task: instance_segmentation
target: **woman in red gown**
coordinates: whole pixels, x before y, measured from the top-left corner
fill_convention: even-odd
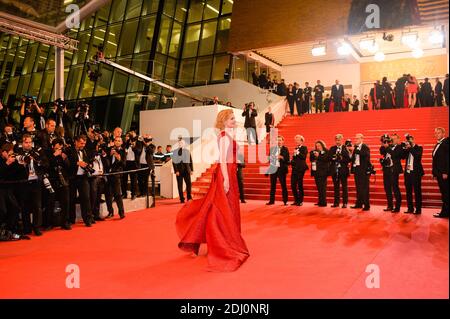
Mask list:
[[[233,131],[236,125],[236,121],[232,110],[228,109],[222,111],[217,115],[216,126],[220,131],[218,138],[219,152],[220,156],[218,163],[214,164],[213,169],[211,184],[207,193],[203,198],[188,202],[177,214],[176,227],[180,240],[178,247],[182,250],[198,254],[201,243],[206,243],[208,250],[208,271],[235,271],[243,264],[250,255],[241,234],[240,210],[239,201],[239,192],[237,180],[237,158],[238,146],[233,137]]]

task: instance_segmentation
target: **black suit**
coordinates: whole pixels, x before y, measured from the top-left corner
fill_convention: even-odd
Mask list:
[[[49,156],[49,175],[50,181],[55,191],[55,193],[49,195],[46,214],[48,219],[49,226],[65,226],[69,221],[70,195],[69,186],[69,177],[70,163],[67,157],[65,160],[61,155],[56,156],[52,153]],[[59,218],[55,221],[53,214],[56,200],[59,202],[60,212]]]
[[[303,102],[303,113],[310,113],[311,111],[311,107],[310,103],[312,95],[312,88],[308,86],[303,89],[303,93],[304,97]]]
[[[246,107],[242,114],[243,117],[245,117],[244,127],[247,131],[248,141],[249,145],[251,140],[251,135],[253,135],[255,143],[258,144],[258,139],[256,129],[256,121],[257,113],[256,109],[250,110],[250,108]]]
[[[292,115],[294,114],[294,105],[296,98],[296,90],[295,88],[289,89],[288,87],[287,94],[286,98],[289,106],[291,116]]]
[[[340,84],[338,89],[336,84],[332,86],[331,98],[333,99],[334,103],[334,112],[341,112],[342,110],[342,99],[344,96],[344,89],[343,85]]]
[[[320,152],[318,156],[315,156],[313,151],[310,152],[311,170],[311,175],[314,176],[316,185],[318,192],[318,206],[327,206],[326,200],[326,196],[327,178],[329,174],[329,170],[330,160],[328,150],[324,150]]]
[[[142,196],[147,194],[148,180],[150,175],[152,182],[152,190],[151,195],[154,196],[154,185],[155,179],[154,168],[153,155],[155,148],[155,144],[149,144],[147,147],[142,141],[138,141],[139,145],[139,167],[144,168],[148,167],[150,169],[148,170],[138,172],[138,182],[140,194]],[[144,164],[141,160],[142,156],[142,152],[145,152],[145,157]]]
[[[435,91],[436,106],[443,106],[443,87],[442,82],[438,81],[435,86],[435,88],[434,93]]]
[[[266,133],[270,133],[271,127],[272,126],[274,125],[274,117],[273,113],[266,112],[265,115],[265,119]]]
[[[173,163],[173,167],[176,174],[178,173],[177,178],[177,182],[180,201],[183,202],[185,200],[183,192],[183,179],[186,184],[187,200],[192,199],[191,192],[191,173],[193,170],[193,165],[192,158],[188,149],[184,148],[178,148],[173,151],[173,155],[172,159]]]
[[[288,193],[286,183],[286,176],[288,172],[289,156],[289,152],[287,146],[282,146],[279,151],[279,155],[282,156],[282,159],[277,160],[277,153],[279,148],[278,146],[274,146],[270,148],[270,166],[269,170],[271,186],[270,191],[270,198],[269,202],[271,203],[275,202],[275,198],[276,186],[277,179],[279,179],[282,188],[282,192],[283,202],[286,204],[288,200]],[[279,166],[277,166],[277,162],[279,162]]]
[[[401,145],[389,145],[388,147],[380,146],[380,153],[383,157],[383,161],[382,165],[383,171],[383,177],[384,189],[386,194],[387,202],[387,207],[393,209],[393,193],[396,201],[395,206],[396,210],[400,209],[402,200],[402,198],[399,186],[399,176],[403,171],[401,164],[401,160],[404,156],[404,152]]]
[[[309,169],[306,163],[306,159],[308,154],[307,146],[298,146],[294,149],[291,163],[292,167],[291,186],[292,191],[294,198],[295,203],[303,203],[304,197],[304,191],[303,180],[305,171]]]
[[[405,168],[405,182],[407,201],[408,209],[409,213],[414,211],[413,197],[412,193],[414,189],[415,199],[416,212],[421,212],[422,204],[422,196],[421,181],[424,174],[422,163],[421,164],[422,159],[423,149],[421,146],[416,145],[408,149],[405,149],[404,154],[404,158],[406,159]],[[412,171],[410,168],[410,159],[413,158]]]
[[[437,178],[438,183],[442,198],[442,203],[443,201],[441,212],[442,215],[447,216],[449,215],[449,191],[448,176],[445,180],[442,175],[445,174],[449,175],[449,139],[450,138],[446,137],[435,145],[433,152],[432,172],[433,176]]]
[[[368,146],[362,143],[360,150],[355,144],[355,147],[351,158],[352,172],[354,174],[356,190],[356,194],[357,198],[355,206],[368,208],[370,207],[369,192],[369,182],[370,174],[366,174],[370,163],[370,150]],[[357,159],[358,154],[359,156],[359,165],[357,165]]]
[[[15,193],[17,189],[22,189],[22,185],[18,184],[2,184],[2,182],[11,182],[19,180],[21,175],[24,175],[24,167],[15,161],[7,166],[6,162],[3,157],[0,157],[0,224],[6,223],[7,229],[15,233],[19,233],[18,226],[20,207]]]
[[[396,108],[402,108],[405,106],[404,105],[405,83],[408,81],[408,77],[404,76],[402,76],[396,81],[395,85],[395,89],[396,103],[395,102]]]
[[[343,204],[348,204],[348,184],[349,168],[348,166],[351,160],[349,150],[343,145],[341,146],[339,151],[338,145],[333,145],[329,151],[329,155],[331,160],[330,171],[333,180],[334,190],[334,205],[339,205],[340,199],[340,187],[342,184],[342,196]]]
[[[446,78],[444,81],[443,89],[444,93],[445,101],[447,106],[449,106],[450,105],[449,88],[449,78]]]
[[[300,88],[296,89],[295,100],[297,112],[299,116],[303,114],[302,108],[303,100],[303,89],[299,87]]]
[[[422,107],[429,107],[434,106],[434,99],[432,87],[430,82],[424,82],[421,89],[423,103]]]
[[[322,112],[323,106],[323,94],[325,90],[324,91],[324,86],[323,86],[319,84],[314,87],[314,95],[315,101],[316,113],[318,113],[319,108],[321,113]]]
[[[383,82],[382,84],[383,92],[382,96],[383,95],[381,103],[381,109],[389,109],[393,108],[393,90],[390,83],[388,82]]]
[[[114,199],[118,207],[118,212],[119,216],[124,217],[124,209],[122,195],[122,189],[121,185],[122,181],[122,178],[120,174],[116,175],[107,176],[107,186],[105,192],[106,202],[109,214],[113,215],[114,210],[112,204],[112,199]],[[104,169],[109,173],[120,172],[124,170],[125,166],[126,156],[125,151],[121,148],[116,149],[116,153],[120,154],[120,161],[113,155],[108,156],[108,161],[105,161],[106,165],[110,165]]]

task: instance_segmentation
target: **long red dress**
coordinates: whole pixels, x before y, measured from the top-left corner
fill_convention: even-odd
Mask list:
[[[210,187],[205,197],[188,202],[178,213],[176,223],[176,227],[180,240],[178,247],[184,251],[193,252],[197,254],[201,243],[207,243],[208,253],[208,270],[213,271],[235,271],[244,263],[249,256],[249,252],[241,235],[241,228],[239,198],[239,192],[237,180],[237,143],[222,130],[218,138],[228,138],[230,142],[227,152],[227,168],[230,187],[228,193],[225,193],[223,184],[224,180],[219,162],[214,164],[211,183]]]

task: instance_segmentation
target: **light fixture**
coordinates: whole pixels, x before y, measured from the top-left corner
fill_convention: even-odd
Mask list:
[[[424,51],[420,48],[416,48],[412,50],[412,56],[415,58],[420,58],[424,55]]]
[[[337,50],[338,54],[343,56],[348,55],[351,53],[351,48],[349,44],[347,43],[342,43],[338,48]]]
[[[382,52],[381,51],[377,52],[374,56],[374,60],[378,62],[384,61],[385,59],[385,54]]]
[[[432,44],[440,44],[444,43],[444,33],[439,30],[436,29],[432,31],[429,36],[429,42]]]
[[[403,44],[411,48],[415,48],[417,47],[419,43],[419,39],[418,34],[417,32],[404,32],[401,39]]]
[[[326,45],[324,44],[317,44],[313,46],[312,51],[311,51],[313,56],[322,56],[326,55]]]
[[[359,43],[360,49],[370,51],[368,52],[374,53],[378,51],[378,45],[373,37],[371,38],[367,37],[369,38],[365,38],[361,39]]]

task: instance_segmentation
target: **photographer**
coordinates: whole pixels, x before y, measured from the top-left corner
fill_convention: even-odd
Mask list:
[[[48,214],[52,226],[59,226],[65,230],[71,230],[71,227],[69,223],[69,193],[70,195],[69,186],[69,176],[70,164],[64,149],[64,142],[62,139],[56,138],[51,143],[52,150],[49,159],[50,166],[49,173],[51,183],[54,187],[55,193],[51,194],[48,201]],[[56,200],[58,201],[60,209],[60,214],[56,221],[53,214]]]
[[[248,141],[248,145],[252,144],[251,143],[251,136],[253,136],[256,145],[257,143],[258,145],[258,140],[256,128],[257,128],[256,123],[257,111],[256,111],[254,102],[249,102],[251,103],[246,104],[244,110],[242,114],[243,117],[245,117],[244,128],[246,129],[247,133]]]
[[[13,144],[13,145],[15,148],[18,144],[18,138],[14,131],[14,127],[12,124],[8,124],[4,127],[3,134],[0,138],[0,147],[3,145],[8,143]]]
[[[363,143],[364,136],[360,133],[355,135],[355,145],[348,147],[349,151],[352,152],[351,161],[351,173],[354,174],[356,190],[356,197],[357,197],[355,205],[350,208],[358,209],[362,208],[364,212],[370,210],[369,189],[369,184],[370,172],[369,168],[371,167],[370,158],[370,150],[368,146]]]
[[[348,184],[349,168],[348,166],[351,160],[350,157],[350,153],[348,149],[351,145],[351,140],[346,141],[344,146],[343,143],[343,135],[338,133],[335,137],[336,145],[332,146],[329,151],[331,162],[330,169],[334,187],[334,203],[331,207],[335,208],[339,207],[340,197],[340,187],[342,184],[342,196],[343,204],[342,208],[346,208],[348,203]]]
[[[422,194],[421,183],[424,172],[422,162],[423,147],[415,144],[414,137],[406,133],[406,141],[401,144],[404,151],[404,157],[406,160],[404,177],[405,183],[408,209],[405,213],[421,214],[422,202]],[[414,211],[413,195],[412,193],[414,189],[415,201],[415,206],[416,210]]]
[[[54,120],[56,124],[56,126],[61,127],[67,128],[67,108],[65,103],[62,99],[58,98],[60,99],[55,100],[53,106],[50,111],[48,118]]]
[[[125,169],[126,171],[131,170],[137,170],[139,161],[139,156],[141,152],[138,141],[138,137],[135,131],[130,131],[126,136],[125,144],[124,147],[126,156]],[[131,200],[134,200],[136,198],[137,188],[137,172],[131,173],[124,173],[122,176],[122,188],[123,198],[127,198],[127,194],[128,176],[130,176],[130,184]]]
[[[55,131],[56,127],[56,122],[52,119],[48,119],[46,122],[45,129],[37,133],[38,138],[37,139],[39,143],[39,144],[46,153],[51,153],[52,149],[52,143],[56,138],[60,138],[58,137]]]
[[[140,196],[145,196],[147,193],[146,187],[148,187],[148,182],[149,176],[151,173],[152,185],[153,187],[155,179],[154,171],[153,154],[155,150],[155,146],[152,142],[152,137],[149,135],[144,135],[143,139],[137,141],[138,146],[141,151],[139,158],[139,164],[140,168],[149,168],[149,170],[140,171],[138,174],[138,180]]]
[[[90,125],[89,106],[87,103],[81,102],[78,106],[74,117],[76,121],[75,125],[74,136],[83,135],[87,134],[88,129],[87,129]]]
[[[107,185],[108,185],[107,192],[110,192],[105,194],[108,211],[109,212],[108,217],[113,217],[114,213],[113,212],[112,200],[110,199],[113,197],[118,207],[118,212],[121,219],[125,217],[124,209],[121,191],[121,175],[112,175],[107,177],[108,180]],[[109,169],[108,173],[120,172],[123,171],[125,164],[125,159],[126,157],[125,152],[122,147],[123,142],[121,137],[115,137],[113,146],[110,151],[110,159],[111,165]]]
[[[326,199],[327,177],[329,174],[329,170],[330,160],[329,153],[324,142],[319,140],[315,144],[315,149],[310,152],[311,170],[311,174],[314,178],[318,192],[318,203],[317,203],[319,207],[326,207],[327,205]]]
[[[23,212],[24,234],[30,234],[32,228],[36,236],[42,235],[40,228],[42,224],[42,184],[50,192],[54,192],[46,174],[49,166],[47,158],[42,148],[32,147],[32,139],[30,135],[24,134],[22,138],[22,147],[19,148],[16,158],[21,165],[25,168],[25,178],[29,181],[24,184],[21,192],[22,196],[20,200],[23,206]],[[33,216],[33,223],[31,226],[31,213]]]
[[[13,151],[14,147],[12,143],[6,143],[1,146],[0,167],[0,226],[6,223],[6,229],[14,233],[19,233],[18,224],[20,208],[15,193],[16,190],[22,186],[19,184],[7,184],[10,182],[18,181],[23,173],[23,167],[19,165],[16,159],[16,155]]]
[[[391,138],[388,134],[384,134],[381,138],[380,154],[384,157],[380,159],[383,171],[383,180],[387,201],[387,207],[383,211],[391,211],[394,213],[400,212],[402,198],[399,186],[399,176],[403,171],[401,164],[401,160],[404,152],[400,144],[400,139],[398,135],[394,133]],[[393,205],[393,192],[395,197],[395,209]]]
[[[306,163],[306,159],[308,155],[307,147],[303,145],[304,141],[304,137],[300,135],[296,135],[295,140],[296,146],[293,152],[291,163],[292,167],[291,183],[291,187],[294,198],[293,206],[302,206],[304,198],[304,190],[303,181],[305,172],[309,169]]]
[[[101,194],[105,192],[105,198],[110,201],[112,201],[111,197],[107,198],[110,193],[105,189],[108,187],[107,182],[107,177],[103,176],[99,176],[109,171],[110,165],[110,160],[107,153],[110,152],[108,148],[104,143],[103,145],[99,143],[94,147],[96,147],[92,154],[92,167],[94,171],[91,178],[89,179],[90,185],[90,190],[91,208],[93,216],[93,224],[97,221],[103,221],[104,219],[100,217],[100,210]]]
[[[38,130],[36,130],[35,125],[35,121],[32,117],[28,116],[24,119],[23,124],[23,128],[22,135],[26,135],[25,134],[30,136],[32,140],[32,146],[35,147],[40,144],[38,133]]]
[[[35,97],[27,96],[23,96],[22,99],[21,103],[20,116],[20,126],[23,126],[25,118],[29,117],[33,118],[34,121],[39,129],[44,129],[42,128],[40,123],[41,117],[44,112],[44,109],[40,107],[37,103],[35,99]]]
[[[90,165],[91,159],[85,149],[86,141],[86,135],[82,135],[75,137],[74,146],[73,146],[67,150],[67,155],[69,159],[70,165],[70,195],[69,222],[74,225],[76,221],[76,208],[77,190],[79,195],[81,212],[84,223],[88,227],[92,227],[92,214],[90,200],[90,191],[89,176],[94,172]]]

